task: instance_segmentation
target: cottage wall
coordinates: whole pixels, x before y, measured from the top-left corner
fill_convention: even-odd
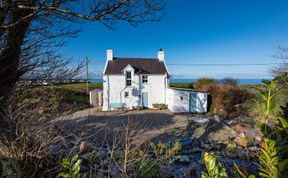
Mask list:
[[[141,75],[137,75],[132,72],[132,86],[126,87],[126,79],[125,75],[103,75],[103,110],[106,111],[112,109],[111,106],[114,103],[123,103],[125,108],[130,108],[140,106],[142,106],[142,102],[141,93],[148,92],[148,104],[149,108],[153,108],[153,104],[160,103],[166,103],[166,75],[148,75],[148,84],[142,84],[142,79]],[[129,97],[125,97],[125,92],[129,92]]]

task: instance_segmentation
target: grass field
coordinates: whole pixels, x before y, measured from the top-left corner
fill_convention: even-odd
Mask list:
[[[192,89],[193,87],[193,83],[170,83],[169,86],[171,87],[184,88],[188,88]]]
[[[86,92],[86,83],[73,83],[69,84],[63,84],[55,86],[58,88],[61,88],[75,91],[80,92]],[[170,83],[170,87],[187,88],[192,88],[193,84],[191,83]],[[89,83],[89,90],[92,90],[98,88],[102,88],[102,83]]]
[[[84,93],[86,92],[86,83],[72,83],[68,84],[63,84],[55,86],[58,88],[61,88],[74,91]],[[90,91],[97,88],[102,88],[102,83],[90,83],[88,84],[89,88]]]

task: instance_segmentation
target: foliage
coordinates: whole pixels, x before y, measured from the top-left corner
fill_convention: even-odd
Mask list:
[[[221,163],[216,163],[216,156],[214,154],[205,152],[204,155],[204,161],[207,171],[207,173],[203,172],[201,173],[201,177],[204,178],[228,178],[227,172],[226,172],[225,168],[223,168]]]
[[[247,112],[248,108],[245,107],[245,103],[251,98],[254,96],[247,90],[246,89],[242,89],[236,84],[231,81],[226,81],[222,83],[216,83],[214,80],[210,79],[198,79],[200,80],[196,82],[195,89],[197,85],[197,89],[210,93],[212,100],[211,107],[211,111],[221,115],[222,116],[228,118],[235,117],[241,115],[245,115],[249,112]]]
[[[86,93],[86,83],[70,83],[68,84],[64,84],[56,85],[55,87],[63,89],[65,89],[81,93]],[[102,88],[103,83],[88,83],[89,90],[92,90],[98,88]]]
[[[226,168],[223,168],[221,163],[217,162],[219,163],[216,162],[216,157],[215,155],[211,153],[205,152],[204,155],[203,161],[204,161],[207,171],[207,173],[203,172],[201,173],[201,177],[204,178],[227,178],[229,177],[227,173],[225,169]],[[246,176],[240,172],[237,166],[235,164],[235,166],[237,170],[240,174],[240,176],[236,171],[232,170],[231,172],[231,176],[230,177],[235,178],[245,178],[248,176]],[[255,178],[255,176],[253,175],[251,175],[247,177],[249,178]]]
[[[259,107],[259,108],[264,114],[264,120],[265,124],[268,124],[269,118],[271,114],[274,110],[276,106],[276,101],[277,101],[275,96],[281,92],[285,88],[277,86],[278,81],[279,80],[275,79],[271,81],[265,80],[263,80],[263,87],[254,87],[255,90],[260,94],[261,98],[260,103],[259,101],[255,101],[258,103]]]
[[[187,88],[194,89],[194,87],[193,83],[169,83],[169,86],[172,87],[183,88]]]
[[[202,90],[207,92],[209,91],[209,87],[210,89],[212,85],[213,87],[216,83],[217,82],[213,79],[209,78],[201,78],[197,80],[194,84],[194,88],[200,90]]]
[[[275,96],[277,96],[281,91],[285,89],[285,85],[279,87],[278,82],[281,77],[278,77],[271,81],[263,81],[265,87],[261,89],[257,88],[256,90],[261,94],[262,99],[262,103],[259,104],[264,112],[264,119],[265,121],[259,124],[261,131],[264,136],[261,147],[260,152],[258,156],[260,163],[259,167],[260,171],[259,175],[263,177],[271,177],[275,178],[282,177],[287,177],[288,175],[287,171],[288,167],[288,147],[287,149],[288,141],[288,102],[285,107],[281,107],[282,111],[272,121],[272,123],[268,122],[271,114],[274,111],[276,103]]]
[[[168,107],[166,104],[162,103],[158,104],[153,104],[153,108],[155,108],[159,110],[167,109]]]
[[[86,174],[82,175],[78,172],[80,172],[81,161],[82,163],[81,159],[78,159],[78,155],[77,154],[73,156],[71,160],[70,160],[66,158],[63,159],[61,164],[64,169],[66,169],[65,171],[58,174],[57,177],[58,178],[77,178],[86,177]]]
[[[141,151],[139,157],[140,159],[136,160],[133,164],[133,168],[136,173],[137,177],[149,178],[156,177],[160,177],[161,172],[161,168],[160,166],[161,162],[159,160],[155,159],[152,158],[143,152]]]
[[[237,80],[232,78],[231,78],[227,77],[229,78],[225,78],[219,81],[221,82],[219,83],[226,84],[237,86],[238,84]]]
[[[158,144],[151,143],[150,145],[153,150],[154,153],[158,159],[163,160],[163,159],[165,160],[167,159],[170,163],[174,161],[174,156],[181,150],[182,146],[180,142],[178,141],[176,142],[170,147],[166,144],[160,141]]]

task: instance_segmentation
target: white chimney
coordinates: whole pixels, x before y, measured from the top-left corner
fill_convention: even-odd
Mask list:
[[[164,61],[164,50],[163,52],[162,47],[158,52],[158,57],[159,61]]]
[[[106,51],[107,57],[107,61],[112,61],[113,59],[113,50],[109,49]]]

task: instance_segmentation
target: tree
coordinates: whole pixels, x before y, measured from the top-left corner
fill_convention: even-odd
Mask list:
[[[278,50],[277,54],[274,55],[274,58],[282,60],[282,63],[273,68],[271,71],[274,76],[279,76],[283,75],[283,74],[288,72],[288,48],[279,47]]]
[[[63,45],[62,38],[74,36],[80,31],[78,25],[84,20],[99,22],[109,28],[113,28],[116,21],[126,21],[133,25],[136,25],[143,22],[160,20],[164,4],[162,0],[100,0],[10,0],[0,0],[0,95],[0,120],[1,124],[0,133],[1,140],[9,142],[13,141],[17,135],[17,130],[15,121],[11,115],[9,109],[9,101],[17,83],[22,78],[34,78],[59,79],[75,74],[72,72],[79,70],[79,65],[75,70],[71,70],[65,66],[69,63],[69,59],[63,60],[62,56],[56,53],[58,47]]]

